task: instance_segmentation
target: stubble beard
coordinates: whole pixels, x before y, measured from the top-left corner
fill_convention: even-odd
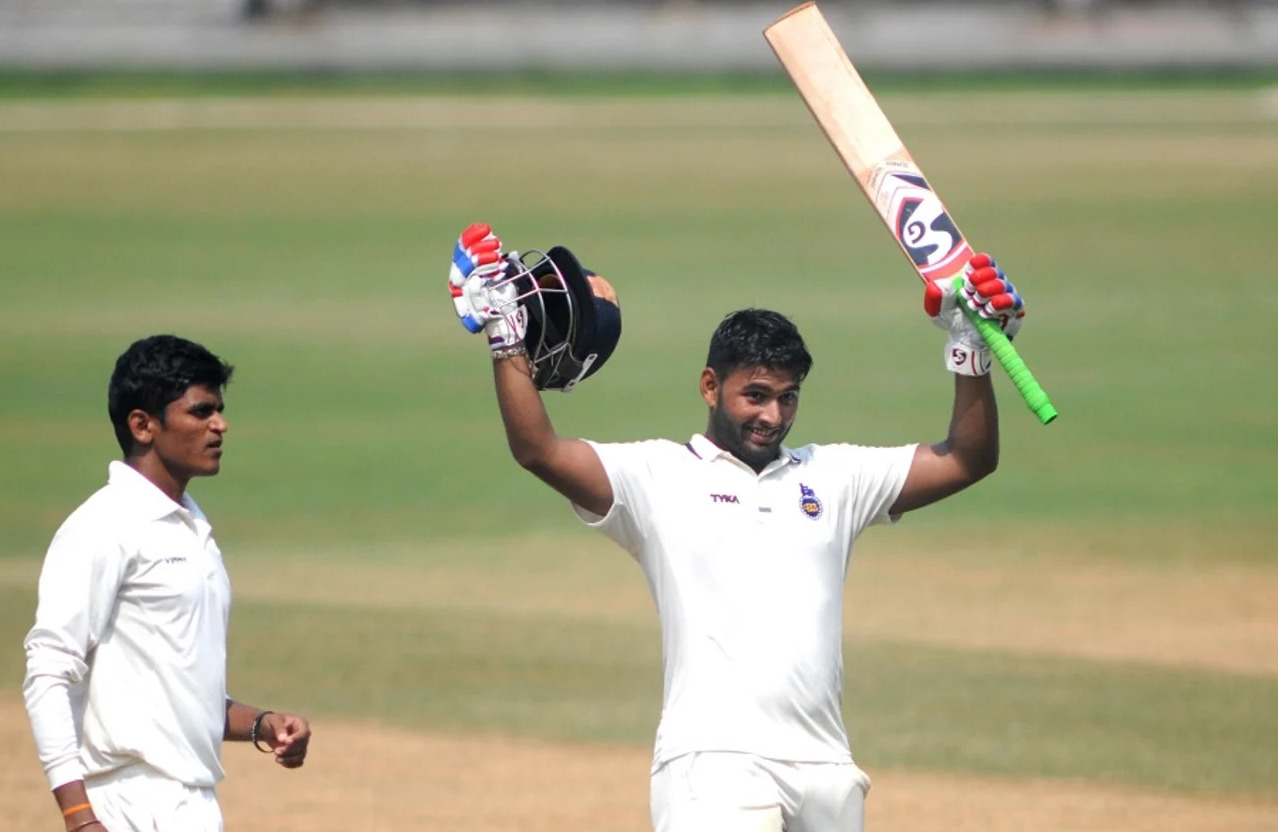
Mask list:
[[[788,432],[789,426],[782,427],[773,441],[766,446],[754,446],[747,444],[744,438],[747,423],[735,423],[725,412],[721,402],[710,411],[710,438],[714,443],[757,471],[760,470],[779,456],[781,444]]]

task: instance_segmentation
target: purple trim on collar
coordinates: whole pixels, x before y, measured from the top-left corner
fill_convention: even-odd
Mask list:
[[[690,441],[684,445],[693,455],[699,459],[703,459],[697,452]]]

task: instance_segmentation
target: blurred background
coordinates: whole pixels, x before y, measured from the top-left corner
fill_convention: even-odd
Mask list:
[[[481,3],[434,0],[3,0],[0,4],[0,62],[11,66],[53,68],[155,67],[182,69],[260,68],[470,70],[565,68],[603,70],[632,69],[771,70],[770,54],[757,48],[757,33],[784,4],[719,0],[500,0]],[[869,68],[1243,68],[1273,66],[1278,45],[1278,3],[1270,0],[830,0],[821,6],[860,65]]]
[[[104,407],[113,360],[136,337],[171,331],[202,342],[238,367],[227,397],[230,430],[222,474],[190,489],[212,520],[235,587],[230,666],[231,693],[247,701],[307,712],[322,738],[304,772],[266,771],[252,750],[228,748],[227,829],[646,829],[646,771],[661,698],[659,633],[639,569],[508,458],[484,348],[460,329],[442,285],[454,239],[467,223],[487,220],[514,249],[567,245],[620,291],[625,333],[609,365],[571,394],[546,399],[559,432],[608,441],[686,437],[706,425],[695,387],[710,332],[725,313],[749,304],[779,308],[798,323],[816,359],[791,441],[896,444],[942,437],[952,389],[940,363],[941,336],[921,314],[918,281],[808,113],[760,35],[791,3],[310,0],[0,0],[0,827],[48,829],[51,812],[18,694],[43,551],[66,514],[102,483],[116,449]],[[845,712],[856,758],[873,776],[871,829],[1273,832],[1278,814],[1278,335],[1273,240],[1278,218],[1278,1],[1049,0],[823,2],[821,7],[931,182],[975,247],[995,253],[1029,302],[1018,345],[1062,415],[1041,427],[1000,374],[1003,465],[987,482],[858,542],[847,587]]]

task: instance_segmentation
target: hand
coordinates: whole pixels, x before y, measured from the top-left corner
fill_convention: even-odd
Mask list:
[[[297,768],[303,765],[308,749],[311,732],[308,722],[305,718],[292,714],[271,712],[263,717],[260,726],[260,738],[270,746],[273,751],[276,763],[286,768]]]
[[[472,333],[485,332],[490,350],[502,350],[521,345],[527,330],[527,312],[518,302],[518,291],[513,282],[504,280],[508,261],[502,254],[500,240],[487,224],[472,224],[463,231],[455,246],[449,277],[449,290],[457,313],[464,327]]]
[[[1010,340],[1019,331],[1025,312],[1022,298],[991,256],[987,254],[976,254],[969,262],[964,272],[962,286],[956,289],[952,278],[931,282],[925,287],[924,308],[936,326],[947,331],[949,336],[945,346],[945,362],[948,370],[962,375],[977,376],[988,374],[991,363],[989,349],[976,327],[969,319],[960,305],[965,306],[981,317],[996,322]]]

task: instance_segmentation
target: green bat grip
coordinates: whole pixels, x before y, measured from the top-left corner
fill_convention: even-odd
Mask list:
[[[1030,409],[1044,425],[1051,423],[1058,415],[1047,394],[1037,381],[1015,348],[997,324],[980,316],[960,301],[959,305],[980,333],[995,356],[1008,375]],[[955,280],[955,291],[962,290],[963,278],[958,276]]]

